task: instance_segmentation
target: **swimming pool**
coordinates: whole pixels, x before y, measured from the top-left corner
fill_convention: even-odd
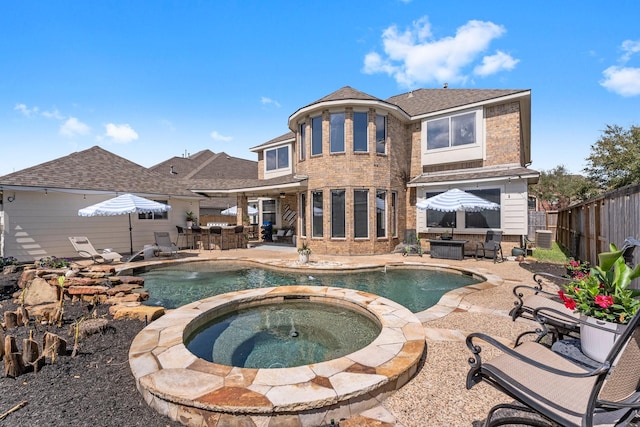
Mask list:
[[[317,271],[302,273],[277,270],[226,262],[213,261],[192,263],[158,268],[138,275],[145,279],[145,288],[150,292],[150,298],[146,303],[150,305],[158,305],[171,309],[212,296],[235,291],[276,286],[306,285],[331,286],[364,291],[387,298],[400,304],[415,313],[428,309],[437,303],[443,294],[451,290],[481,282],[476,277],[458,272],[409,267],[381,269],[374,271],[358,271],[322,273]]]

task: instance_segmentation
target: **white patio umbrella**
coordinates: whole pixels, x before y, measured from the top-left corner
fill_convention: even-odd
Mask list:
[[[487,200],[467,192],[455,188],[439,194],[416,203],[416,207],[423,210],[430,209],[445,212],[461,211],[470,212],[477,212],[483,210],[496,210],[500,208],[499,204]]]
[[[131,194],[127,193],[105,201],[83,208],[78,211],[78,215],[87,217],[96,216],[111,216],[128,214],[129,220],[130,249],[132,255],[133,253],[131,213],[155,213],[168,212],[171,208],[171,206],[157,202]]]
[[[233,206],[221,211],[221,215],[233,216],[237,215],[237,206]],[[250,206],[248,206],[247,211],[247,215],[255,215],[259,214],[257,209]]]
[[[453,212],[457,211],[474,212],[478,212],[484,210],[496,210],[500,209],[500,205],[482,198],[470,193],[454,188],[416,203],[416,207],[423,210],[429,209],[444,212]],[[452,233],[453,235],[453,226]]]

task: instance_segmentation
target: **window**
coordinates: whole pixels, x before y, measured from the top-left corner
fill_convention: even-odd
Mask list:
[[[285,146],[274,149],[266,150],[266,170],[269,171],[279,169],[285,169],[289,167],[289,146]]]
[[[368,114],[365,112],[354,112],[353,117],[353,152],[368,152]]]
[[[320,115],[319,117],[315,117],[311,119],[312,135],[311,134],[312,139],[311,144],[311,155],[317,155],[322,154],[322,118]]]
[[[345,231],[345,213],[346,209],[345,198],[345,190],[331,190],[331,238],[343,238],[346,236]]]
[[[306,237],[307,213],[306,199],[307,194],[305,193],[301,193],[300,196],[300,228],[299,232],[302,237]]]
[[[478,228],[482,229],[493,228],[500,228],[500,210],[482,210],[478,212],[461,212],[459,216],[456,212],[443,212],[432,210],[427,210],[427,227],[456,228]],[[500,189],[487,189],[479,190],[463,190],[469,193],[473,194],[486,200],[500,204]],[[428,199],[442,192],[429,192],[425,194]],[[457,226],[457,218],[464,219],[464,225]]]
[[[496,210],[482,210],[478,212],[465,212],[465,228],[501,228],[500,217],[500,209]],[[484,189],[482,190],[464,190],[470,193],[489,201],[500,204],[500,189]]]
[[[303,123],[299,125],[298,141],[299,141],[299,159],[301,160],[305,160],[306,156],[306,123]]]
[[[386,127],[387,123],[386,116],[376,115],[376,153],[383,154],[386,152],[386,142],[387,132]]]
[[[354,238],[368,238],[369,233],[368,232],[369,227],[368,220],[368,190],[354,190]]]
[[[323,191],[314,191],[312,194],[312,237],[323,237]]]
[[[391,233],[393,237],[397,237],[398,235],[397,212],[397,193],[392,191],[391,196],[391,205],[390,209],[391,219]]]
[[[476,112],[433,120],[427,122],[427,150],[444,148],[472,144],[476,143]]]
[[[272,199],[268,200],[262,200],[262,222],[264,223],[269,222],[275,226],[277,222],[276,221],[276,201]]]
[[[345,118],[345,113],[331,113],[330,116],[330,152],[332,153],[345,152],[344,134]]]
[[[456,212],[444,212],[428,209],[426,212],[426,219],[427,227],[456,228]],[[435,196],[442,193],[442,191],[438,192],[427,192],[425,197],[428,198]]]
[[[376,190],[376,237],[387,237],[386,228],[386,191],[382,190]]]
[[[143,220],[167,220],[169,212],[160,212],[158,213],[139,213],[138,215],[138,219]],[[153,200],[155,201],[164,204],[168,204],[168,200]]]

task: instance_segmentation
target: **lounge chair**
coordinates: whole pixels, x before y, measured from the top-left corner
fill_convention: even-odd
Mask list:
[[[91,258],[96,263],[110,263],[114,261],[120,261],[122,257],[119,253],[115,252],[110,249],[105,249],[98,252],[87,238],[83,236],[78,236],[76,237],[68,237],[71,243],[78,254],[79,255],[84,258]]]
[[[154,232],[155,246],[155,250],[160,254],[167,254],[172,255],[177,253],[179,249],[171,240],[169,232]]]
[[[524,405],[498,404],[490,410],[484,426],[520,424],[540,426],[551,425],[586,427],[597,425],[617,426],[626,425],[640,410],[640,345],[640,312],[637,312],[602,364],[594,361],[594,368],[587,368],[574,363],[537,342],[526,342],[513,349],[482,333],[474,333],[467,336],[466,342],[473,355],[468,359],[471,367],[466,380],[467,390],[484,381]],[[502,351],[500,355],[487,362],[481,360],[480,340]],[[540,415],[544,419],[532,423],[531,414]],[[497,419],[493,419],[495,414],[502,409],[508,410]]]
[[[519,317],[540,322],[547,327],[540,330],[524,332],[518,336],[515,343],[519,345],[522,338],[527,335],[534,333],[538,334],[537,342],[549,331],[552,335],[552,342],[570,336],[579,337],[579,315],[564,306],[556,293],[549,292],[543,289],[544,279],[551,279],[568,283],[572,279],[547,273],[534,273],[533,280],[537,284],[533,286],[525,285],[518,285],[513,288],[513,292],[517,299],[509,314],[515,322]],[[557,316],[558,312],[563,314]]]
[[[481,243],[476,243],[475,257],[477,261],[480,252],[482,252],[482,258],[486,257],[487,253],[492,254],[494,263],[498,261],[498,251],[500,254],[500,260],[504,262],[504,258],[501,245],[502,235],[502,231],[487,230],[485,237],[485,241]]]

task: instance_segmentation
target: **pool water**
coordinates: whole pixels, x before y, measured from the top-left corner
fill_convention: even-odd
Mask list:
[[[239,310],[214,319],[191,334],[185,341],[186,348],[198,357],[208,361],[225,365],[247,368],[282,368],[306,365],[334,359],[347,355],[369,345],[380,334],[380,325],[365,315],[349,309],[324,303],[303,301],[286,301],[276,304],[267,304]]]
[[[402,305],[415,313],[428,309],[437,303],[443,294],[451,290],[480,282],[475,278],[467,275],[437,270],[410,268],[402,268],[373,271],[356,271],[341,273],[293,273],[261,268],[249,267],[232,263],[208,262],[200,262],[155,269],[138,275],[145,279],[145,288],[150,292],[150,298],[146,303],[150,305],[158,305],[171,309],[202,299],[219,294],[247,289],[289,285],[307,285],[330,286],[366,291],[389,299]]]

